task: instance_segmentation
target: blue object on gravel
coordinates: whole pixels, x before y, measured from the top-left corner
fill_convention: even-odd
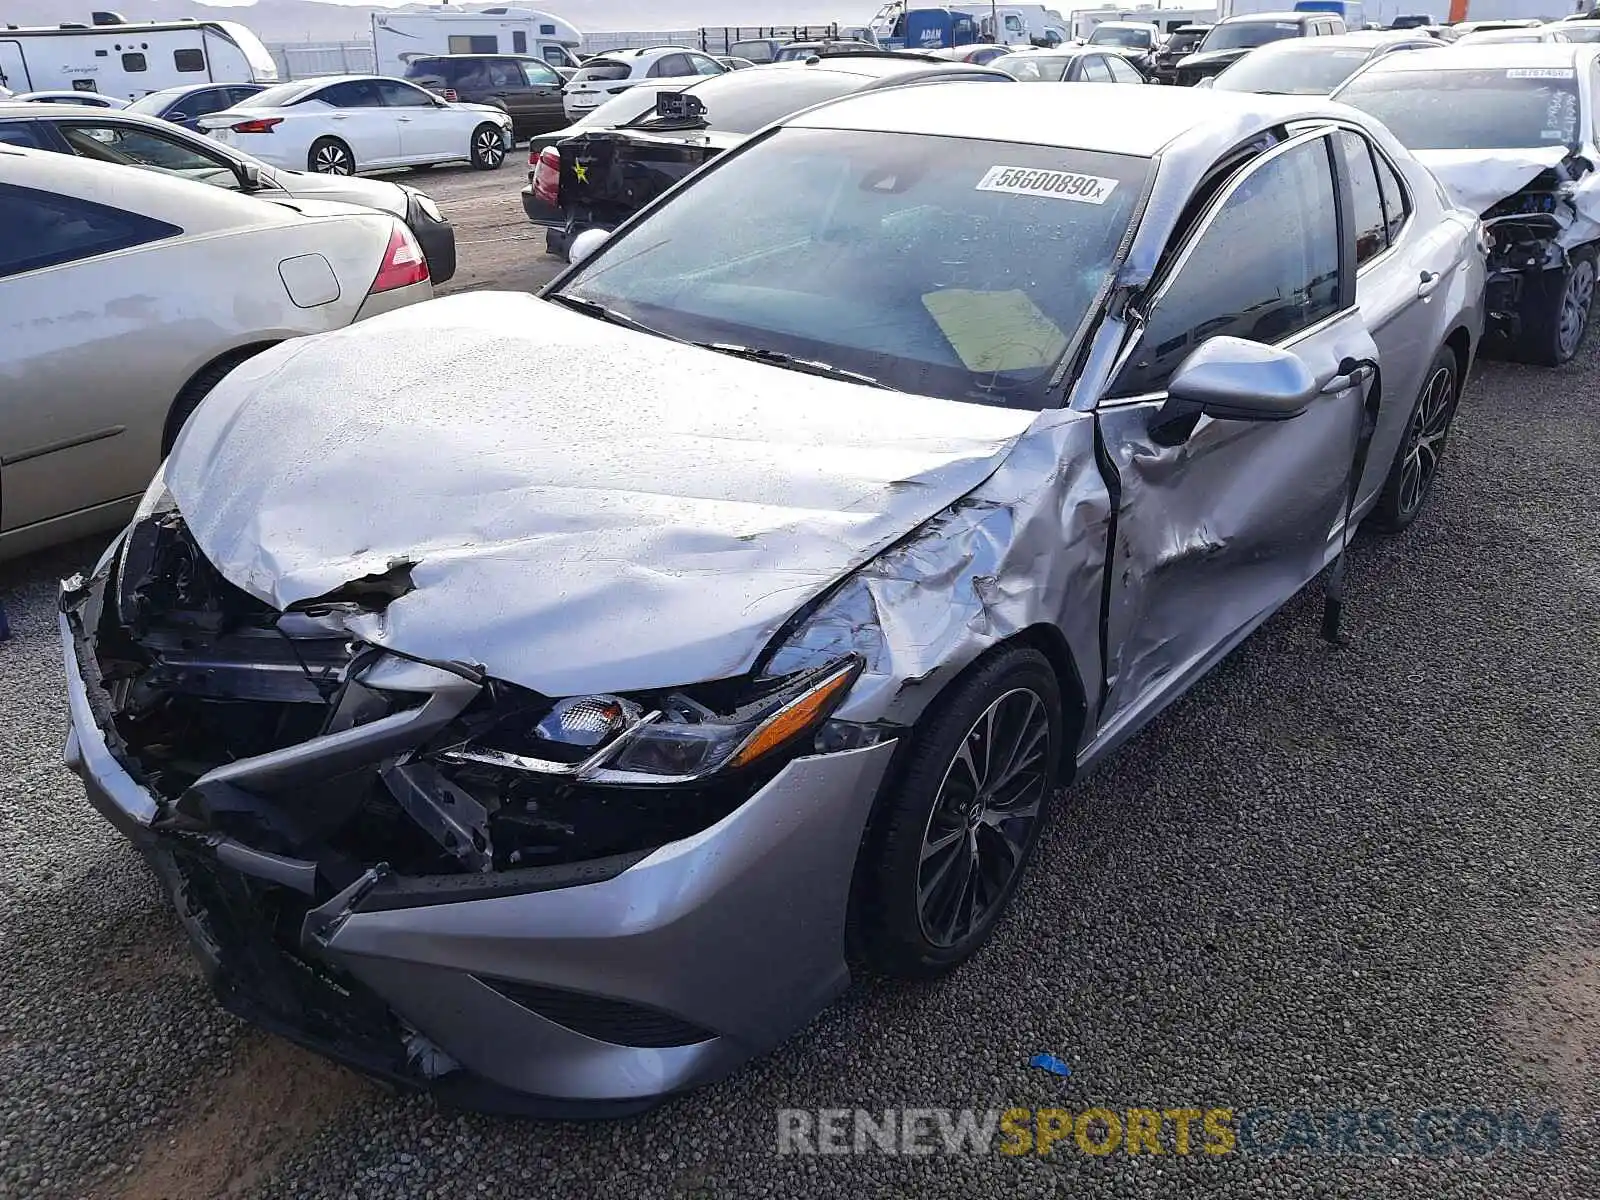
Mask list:
[[[1029,1061],[1030,1066],[1048,1071],[1059,1076],[1070,1076],[1072,1072],[1069,1065],[1052,1054],[1040,1053],[1032,1057]]]

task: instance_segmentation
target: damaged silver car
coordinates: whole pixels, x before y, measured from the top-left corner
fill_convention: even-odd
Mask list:
[[[1600,82],[1600,46],[1536,43],[1453,47],[1448,55],[1429,55],[1424,64],[1405,56],[1380,60],[1356,76],[1333,96],[1378,117],[1431,170],[1456,203],[1482,216],[1490,249],[1486,306],[1491,348],[1536,365],[1557,366],[1573,359],[1587,334],[1595,291],[1600,228],[1600,156],[1596,148],[1596,95]]]
[[[955,968],[990,937],[1033,853],[1059,787],[1128,738],[1332,562],[1358,519],[1398,530],[1422,511],[1482,329],[1483,266],[1475,218],[1445,205],[1428,176],[1377,123],[1327,101],[1158,89],[1013,89],[934,84],[849,98],[784,121],[697,173],[618,231],[542,294],[464,294],[261,354],[226,378],[190,420],[132,524],[89,576],[64,585],[61,616],[73,725],[68,755],[95,805],[151,857],[229,1009],[344,1061],[474,1107],[552,1114],[621,1113],[717,1078],[796,1031],[861,971],[925,978]]]

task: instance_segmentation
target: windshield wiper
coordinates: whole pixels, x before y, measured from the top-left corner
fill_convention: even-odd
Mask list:
[[[584,314],[605,322],[675,341],[683,340],[663,333],[643,323],[632,317],[607,307],[597,302],[563,293],[554,293],[546,298]]]
[[[896,391],[900,390],[867,375],[851,371],[820,361],[803,359],[776,351],[725,343],[695,342],[694,345],[721,353],[807,374],[839,379],[885,390]]]

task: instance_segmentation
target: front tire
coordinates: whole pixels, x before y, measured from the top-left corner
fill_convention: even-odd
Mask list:
[[[1546,278],[1539,281],[1544,292],[1535,304],[1529,305],[1524,320],[1524,331],[1518,345],[1518,357],[1531,364],[1552,367],[1564,365],[1575,357],[1587,334],[1597,279],[1595,250],[1590,246],[1570,253],[1568,266],[1562,271],[1546,272]]]
[[[984,945],[1010,902],[1043,829],[1065,742],[1060,686],[1050,662],[1036,649],[1014,645],[985,659],[931,709],[913,735],[905,774],[888,796],[859,862],[851,923],[853,952],[867,970],[904,978],[931,978],[950,972]]]
[[[1368,520],[1378,532],[1397,533],[1410,526],[1422,512],[1436,477],[1458,402],[1461,384],[1459,363],[1449,347],[1440,347],[1430,365],[1409,422],[1377,502]]]
[[[317,139],[310,148],[308,154],[308,170],[314,173],[341,176],[355,175],[356,165],[352,152],[346,144],[337,138],[326,137]]]
[[[486,123],[476,128],[472,136],[470,157],[473,167],[480,170],[497,170],[505,159],[505,148],[502,132],[498,126]]]

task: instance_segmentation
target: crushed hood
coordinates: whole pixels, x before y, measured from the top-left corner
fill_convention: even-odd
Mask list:
[[[1438,179],[1455,204],[1480,216],[1495,204],[1524,188],[1542,172],[1562,162],[1569,152],[1564,146],[1554,146],[1547,148],[1456,151],[1452,150],[1417,150],[1412,152]]]
[[[268,351],[228,375],[187,424],[167,464],[166,481],[202,551],[231,582],[280,609],[409,560],[414,591],[349,624],[356,636],[415,656],[472,663],[549,696],[678,686],[748,671],[774,632],[802,603],[986,480],[1038,414],[908,395],[778,369],[613,326],[522,293],[481,292],[436,300]]]

